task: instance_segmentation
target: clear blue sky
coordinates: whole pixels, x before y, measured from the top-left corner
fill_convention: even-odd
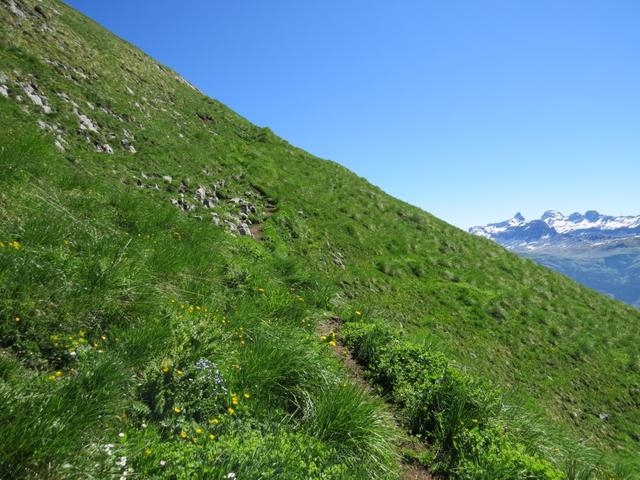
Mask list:
[[[463,228],[504,219],[519,211],[529,218],[551,208],[568,213],[593,209],[610,214],[640,214],[640,2],[635,0],[409,0],[387,1],[353,0],[108,0],[71,0],[67,2],[177,71],[209,95],[220,100],[258,125],[269,127],[289,141],[321,157],[336,160],[390,193]]]

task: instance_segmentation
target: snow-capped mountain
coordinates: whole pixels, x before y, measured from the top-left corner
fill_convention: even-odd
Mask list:
[[[550,210],[544,213],[541,218],[527,221],[519,212],[510,220],[481,227],[470,228],[470,233],[491,239],[511,250],[562,273],[587,286],[620,300],[640,308],[640,216],[614,216],[604,215],[592,210],[582,214],[576,213],[566,216],[557,211]]]
[[[517,250],[524,249],[529,250],[553,246],[568,246],[582,243],[605,242],[609,240],[618,240],[629,237],[640,237],[640,216],[617,216],[603,215],[594,210],[587,211],[583,215],[577,212],[567,216],[558,211],[550,210],[543,214],[540,219],[527,220],[519,213],[509,220],[484,226],[472,227],[470,233],[492,239],[510,249]]]

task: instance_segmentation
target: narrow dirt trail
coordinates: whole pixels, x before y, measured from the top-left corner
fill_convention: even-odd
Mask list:
[[[371,395],[378,396],[368,381],[366,380],[364,370],[360,364],[354,359],[347,347],[340,342],[338,333],[343,320],[337,317],[333,317],[320,324],[317,329],[318,335],[325,336],[329,336],[333,331],[336,335],[336,344],[332,349],[333,353],[342,361],[353,380],[371,393]],[[435,477],[428,472],[423,466],[402,462],[402,469],[400,473],[399,480],[439,480],[439,477]],[[389,413],[400,430],[402,430],[400,423],[390,408]],[[404,448],[413,449],[413,445],[404,445]]]

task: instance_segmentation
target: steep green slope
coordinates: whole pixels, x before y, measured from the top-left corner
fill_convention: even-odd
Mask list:
[[[640,240],[633,239],[616,242],[611,242],[607,245],[591,247],[582,247],[558,249],[551,249],[533,252],[518,252],[544,265],[566,275],[580,283],[640,309],[640,286],[636,280],[640,273]]]
[[[230,472],[246,478],[370,478],[396,475],[395,438],[384,407],[350,380],[315,330],[329,317],[385,323],[409,339],[445,354],[456,366],[509,392],[505,399],[538,416],[544,435],[560,439],[557,448],[538,452],[562,468],[572,453],[601,452],[612,465],[638,464],[640,444],[640,359],[637,352],[640,313],[456,228],[391,197],[339,165],[313,157],[204,96],[172,72],[61,3],[0,0],[0,349],[0,423],[8,448],[0,458],[4,474],[16,477],[79,477],[99,465],[96,476],[126,472],[122,457],[145,475],[172,478],[192,474],[224,479]]]

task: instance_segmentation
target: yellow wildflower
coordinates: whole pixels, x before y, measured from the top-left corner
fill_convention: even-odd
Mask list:
[[[204,430],[202,428],[198,427],[195,429],[195,433],[198,435],[200,435],[204,433]]]
[[[162,372],[166,374],[167,373],[168,373],[170,369],[169,368],[168,366],[163,366],[162,368]]]
[[[322,335],[320,338],[321,341],[324,342],[328,339],[327,338],[325,335]]]
[[[232,395],[232,400],[231,400],[233,405],[238,405],[238,398],[235,394],[233,397]]]
[[[328,345],[332,347],[335,347],[336,346],[336,342],[334,340],[330,340],[332,341],[328,342]]]
[[[230,406],[227,410],[230,415],[233,415],[235,412],[235,410],[231,407]]]
[[[357,316],[361,316],[362,315],[361,311],[357,310],[356,309],[355,313]]]
[[[213,441],[214,440],[216,439],[216,436],[213,434],[209,434],[209,439]]]
[[[145,451],[145,455],[149,456],[150,454],[151,456],[152,450],[148,448],[147,448]]]
[[[179,438],[185,439],[189,436],[188,435],[185,431],[181,431],[179,435],[181,437]]]
[[[211,425],[218,425],[220,422],[220,420],[216,418],[212,419],[210,419],[209,422]]]
[[[250,394],[246,392],[243,395],[243,396],[245,399],[249,399],[250,398]]]
[[[184,375],[184,374],[183,370],[178,369],[176,372],[177,375],[180,376]]]
[[[15,319],[16,322],[18,322],[22,319],[18,316],[16,316]]]
[[[54,373],[54,374],[56,378],[61,377],[63,374],[63,372],[59,370]]]
[[[182,408],[181,408],[177,406],[175,408],[174,406],[174,411],[176,414],[180,414],[182,412]]]

